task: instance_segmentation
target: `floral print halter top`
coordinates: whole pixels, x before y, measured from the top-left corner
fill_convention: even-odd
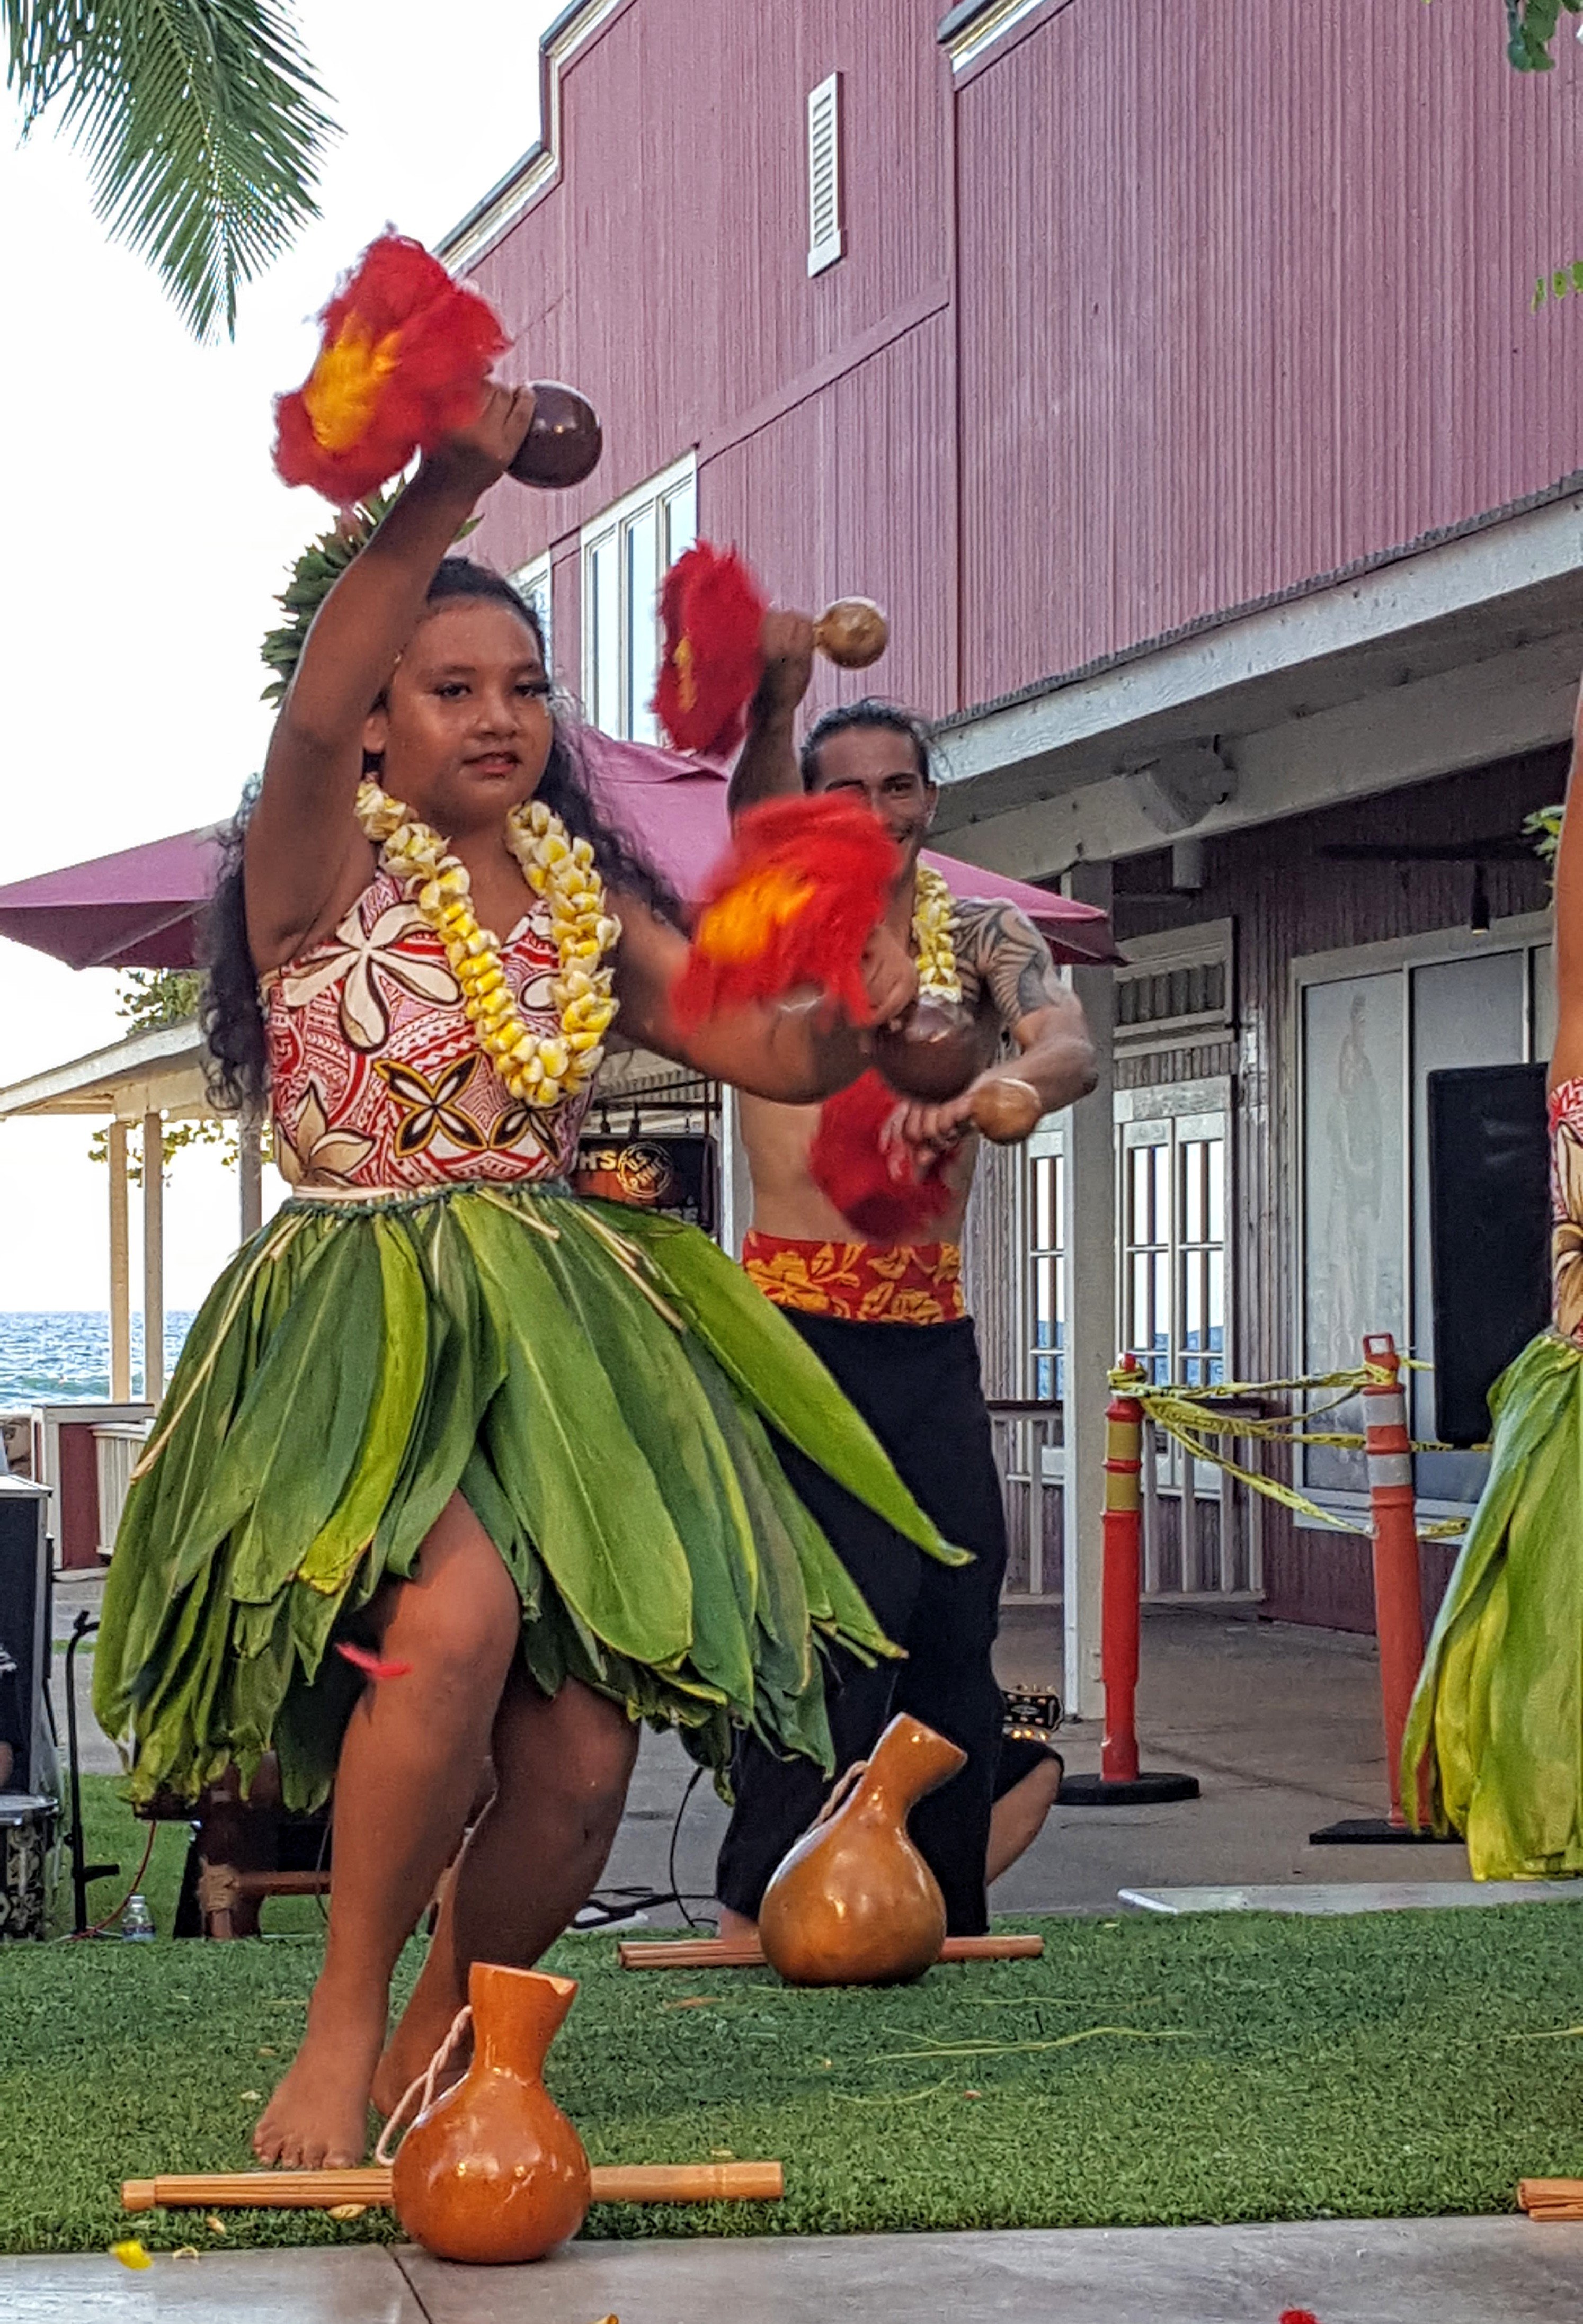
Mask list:
[[[542,1111],[514,1099],[477,1044],[441,943],[394,877],[381,869],[331,936],[261,981],[279,1167],[292,1185],[320,1189],[420,1191],[440,1184],[553,1178],[569,1174],[589,1091]],[[537,899],[500,947],[500,958],[519,1011],[532,1029],[553,1034],[560,1023],[550,989],[559,964],[547,906]]]
[[[1552,1232],[1552,1315],[1556,1333],[1583,1346],[1583,1079],[1571,1079],[1558,1085],[1550,1095],[1549,1107],[1551,1146]]]

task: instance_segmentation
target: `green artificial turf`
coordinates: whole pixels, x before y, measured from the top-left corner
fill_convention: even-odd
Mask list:
[[[1583,2175],[1583,1922],[1563,1904],[1328,1920],[1249,1916],[1045,1922],[1043,1960],[936,1969],[914,1987],[885,1991],[789,1991],[766,1972],[620,1973],[609,1941],[566,1940],[553,1963],[582,1979],[582,1993],[551,2056],[551,2083],[597,2162],[779,2157],[787,2167],[781,2205],[596,2211],[592,2235],[817,2232],[1234,2220],[1509,2210],[1519,2175]],[[248,2129],[298,2041],[319,1950],[311,1935],[247,1942],[17,1946],[0,1950],[0,2250],[101,2248],[129,2227],[116,2198],[123,2176],[246,2166]],[[397,2232],[384,2213],[345,2226],[305,2213],[226,2214],[227,2246],[372,2239]],[[200,2214],[152,2214],[134,2225],[151,2248],[218,2242]]]

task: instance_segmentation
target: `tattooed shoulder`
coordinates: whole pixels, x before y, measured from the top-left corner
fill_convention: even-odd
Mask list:
[[[1060,1002],[1067,992],[1046,941],[1027,917],[1013,904],[991,899],[965,899],[959,902],[956,916],[956,941],[961,964],[970,970],[980,990],[987,991],[1004,1025],[1013,1026],[1034,1012]]]

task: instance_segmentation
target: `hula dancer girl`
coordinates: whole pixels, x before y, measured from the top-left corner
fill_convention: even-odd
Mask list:
[[[1402,1795],[1412,1817],[1427,1755],[1434,1824],[1464,1836],[1473,1873],[1480,1880],[1583,1874],[1583,808],[1578,796],[1583,703],[1580,696],[1554,891],[1558,1026],[1550,1074],[1553,1215],[1553,1323],[1510,1364],[1488,1396],[1495,1425],[1491,1469],[1430,1640],[1403,1740]]]
[[[817,1639],[873,1655],[893,1651],[779,1471],[766,1423],[934,1554],[951,1553],[814,1358],[721,1252],[690,1227],[569,1194],[563,1183],[608,1025],[696,1069],[777,1100],[815,1100],[862,1069],[862,1036],[802,1010],[746,1006],[677,1035],[667,997],[687,953],[653,877],[597,819],[551,712],[542,636],[505,582],[445,552],[524,439],[533,398],[490,386],[478,420],[441,442],[324,602],[284,701],[239,862],[222,891],[208,1009],[211,1047],[244,1102],[269,1090],[292,1200],[228,1266],[193,1327],[129,1498],[107,1587],[95,1687],[100,1720],[128,1744],[134,1796],[196,1793],[227,1766],[276,1751],[288,1804],[337,1801],[329,1941],[302,2047],[254,2136],[261,2159],[307,2167],[359,2159],[395,1960],[453,1854],[486,1759],[497,1786],[454,1881],[439,1995],[473,1958],[528,1964],[564,1927],[597,1879],[620,1815],[642,1718],[679,1727],[697,1757],[723,1766],[736,1729],[829,1766]],[[443,2032],[426,2002],[393,2043],[378,2093],[388,2104]]]

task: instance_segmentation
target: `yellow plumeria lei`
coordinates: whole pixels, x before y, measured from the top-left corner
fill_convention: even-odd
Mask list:
[[[915,906],[912,927],[921,992],[945,1001],[959,1003],[963,995],[950,930],[953,897],[944,878],[930,867],[920,862],[915,872]]]
[[[480,1043],[513,1096],[540,1109],[551,1106],[590,1082],[603,1059],[602,1038],[616,1012],[610,967],[599,964],[621,936],[620,922],[606,911],[605,889],[588,841],[570,838],[560,818],[542,802],[530,799],[509,811],[505,837],[532,892],[549,903],[560,964],[550,991],[561,1024],[557,1035],[532,1032],[516,1008],[493,935],[480,927],[470,904],[470,876],[439,835],[370,780],[363,781],[355,809],[362,831],[379,845],[381,863],[412,888],[417,908],[442,943]]]

